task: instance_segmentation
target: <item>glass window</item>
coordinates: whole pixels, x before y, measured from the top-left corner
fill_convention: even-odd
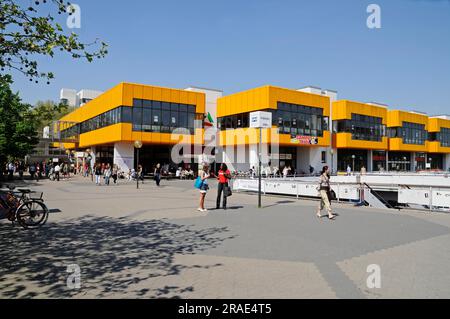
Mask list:
[[[162,119],[162,123],[161,132],[170,132],[170,110],[168,110],[164,109],[164,104],[163,102]]]
[[[161,104],[163,104],[159,101],[152,101],[152,109],[159,110],[161,110],[162,106]]]
[[[143,100],[143,105],[141,105],[145,108],[152,108],[152,104],[153,104],[151,100]]]
[[[133,131],[141,131],[142,129],[142,108],[138,107],[133,107],[133,123],[132,121],[133,127]]]
[[[142,107],[143,101],[140,99],[133,99],[133,107]]]
[[[152,131],[155,132],[160,132],[161,130],[161,110],[157,110],[153,109],[152,112]]]
[[[163,111],[166,110],[170,111],[171,105],[171,103],[167,102],[162,102],[162,109]]]
[[[191,113],[195,113],[196,109],[197,108],[193,105],[187,105],[188,112]]]
[[[179,127],[179,112],[175,111],[171,111],[171,121],[170,125],[172,129],[174,129]]]
[[[188,109],[186,104],[179,104],[179,111],[181,112],[185,112],[189,111],[186,109]]]
[[[150,108],[143,108],[142,126],[142,130],[146,132],[151,132],[152,130],[152,109]]]
[[[183,128],[187,128],[188,126],[188,120],[187,113],[183,112],[180,112],[179,115],[179,126]]]
[[[195,123],[195,114],[193,113],[188,113],[188,127],[190,130],[192,135],[194,133]]]
[[[121,107],[122,112],[121,113],[121,121],[124,123],[131,123],[132,121],[132,108],[125,106],[123,107]]]

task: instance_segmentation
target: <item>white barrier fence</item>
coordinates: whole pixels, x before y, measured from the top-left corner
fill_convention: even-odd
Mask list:
[[[419,205],[430,210],[446,208],[450,208],[450,188],[441,188],[437,187],[421,188],[414,186],[407,188],[403,186],[395,185],[395,189],[391,190],[398,193],[398,203],[408,205]],[[262,181],[262,191],[264,194],[287,195],[299,197],[307,197],[320,198],[317,188],[319,183],[313,181],[281,180],[266,179]],[[349,201],[360,201],[361,184],[338,183],[334,182],[331,187],[336,193],[338,201],[344,200]],[[232,186],[234,191],[243,191],[258,192],[258,179],[235,179]],[[364,194],[371,191],[364,186]],[[365,199],[371,204],[370,198]],[[375,204],[370,206],[378,207]]]
[[[300,197],[319,197],[318,190],[317,191],[318,184],[317,182],[313,183],[293,181],[267,180],[262,180],[262,192],[265,194],[270,193],[268,194],[290,195]],[[360,187],[357,185],[335,183],[331,186],[336,193],[338,200],[348,200],[359,201],[360,197],[359,198]],[[237,179],[233,181],[233,190],[238,191],[249,191],[258,192],[258,179]]]
[[[411,189],[399,189],[398,194],[398,202],[402,204],[411,204],[427,206],[431,208],[434,207],[450,208],[450,189],[435,188],[432,187],[425,189],[426,188],[420,189],[415,188]]]

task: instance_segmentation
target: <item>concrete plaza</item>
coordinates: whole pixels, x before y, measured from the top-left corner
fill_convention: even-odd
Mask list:
[[[240,193],[230,197],[228,210],[211,210],[206,213],[198,213],[198,192],[193,187],[193,181],[163,181],[160,189],[151,181],[146,181],[138,191],[135,183],[122,182],[117,186],[96,186],[88,179],[76,177],[68,181],[55,182],[45,181],[30,185],[35,190],[45,192],[46,203],[52,211],[47,225],[40,230],[25,231],[5,221],[0,221],[0,298],[274,298],[450,298],[450,215],[441,213],[383,211],[340,204],[333,205],[339,215],[336,221],[315,218],[317,202],[291,198],[263,197],[264,209],[258,209],[256,195]],[[72,290],[67,287],[67,265],[78,264],[81,270],[81,288]],[[367,267],[372,264],[379,265],[381,270],[381,288],[368,289],[367,280],[368,276]],[[216,188],[214,184],[207,198],[207,208],[215,208]]]

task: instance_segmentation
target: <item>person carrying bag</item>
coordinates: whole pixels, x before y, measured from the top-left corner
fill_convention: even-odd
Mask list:
[[[217,196],[216,209],[220,209],[220,204],[222,196],[222,192],[223,194],[223,209],[226,210],[227,208],[227,198],[231,196],[232,195],[231,188],[230,188],[228,183],[231,178],[231,174],[229,170],[228,169],[226,164],[221,164],[218,174],[218,191]]]
[[[330,181],[330,174],[328,166],[325,166],[322,171],[320,177],[318,190],[321,198],[320,203],[318,208],[317,217],[322,218],[321,211],[326,208],[328,213],[328,217],[330,220],[334,220],[336,216],[332,212],[331,203],[330,205],[332,194],[335,192],[331,190]]]

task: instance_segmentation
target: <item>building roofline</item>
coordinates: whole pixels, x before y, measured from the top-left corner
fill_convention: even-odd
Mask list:
[[[183,90],[186,90],[190,88],[199,89],[211,91],[222,93],[224,92],[223,90],[208,88],[196,86],[194,86],[191,85],[187,87]]]

